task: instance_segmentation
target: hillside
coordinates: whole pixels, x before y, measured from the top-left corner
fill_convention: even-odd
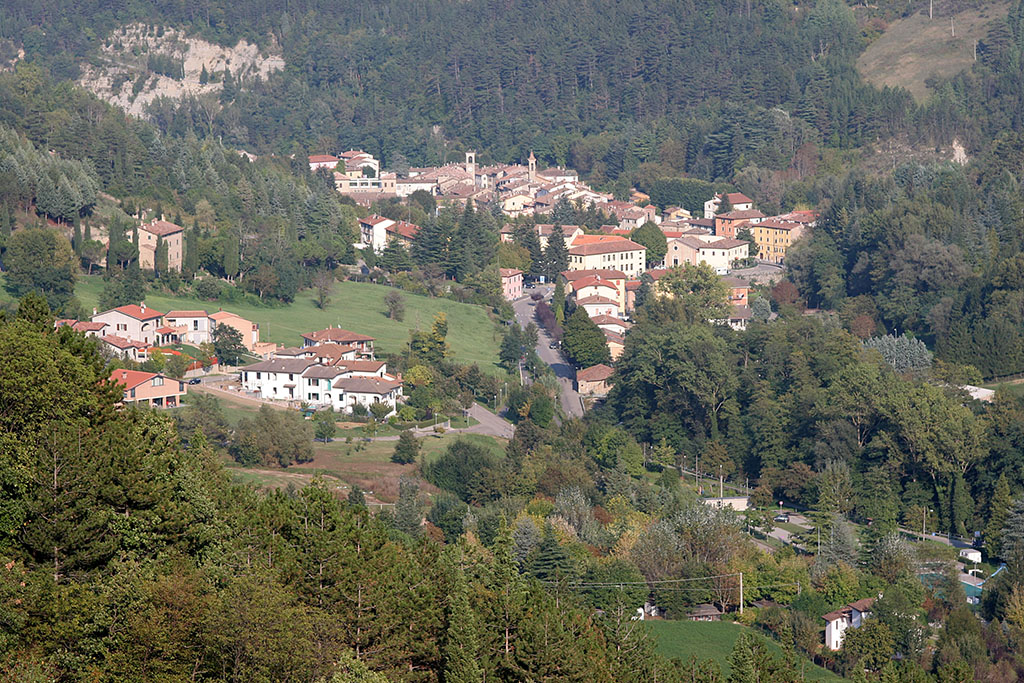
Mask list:
[[[929,80],[943,81],[970,67],[975,61],[975,42],[985,37],[990,21],[1007,16],[1008,2],[995,2],[986,7],[969,9],[951,14],[936,14],[930,20],[926,10],[892,22],[881,36],[869,45],[856,61],[857,70],[866,81],[880,88],[885,86],[906,88],[919,103],[931,94]]]
[[[145,114],[147,106],[159,97],[179,98],[189,96],[213,95],[215,101],[225,86],[224,82],[229,71],[234,82],[266,79],[272,72],[284,69],[284,60],[278,54],[263,54],[258,47],[242,39],[233,47],[219,46],[171,29],[158,29],[142,24],[131,24],[118,29],[109,36],[93,59],[83,65],[79,84],[106,100],[137,116]]]

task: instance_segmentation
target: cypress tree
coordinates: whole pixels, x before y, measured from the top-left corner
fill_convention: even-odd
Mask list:
[[[988,508],[988,522],[984,530],[986,547],[991,555],[999,555],[1002,532],[1006,524],[1013,503],[1010,492],[1009,483],[1005,473],[1001,473],[996,483]]]
[[[185,239],[183,261],[183,270],[190,276],[194,274],[198,269],[198,234],[197,230],[194,226],[193,228],[185,232]]]
[[[239,274],[239,241],[237,235],[230,231],[224,240],[224,249],[222,265],[226,277],[230,280]]]

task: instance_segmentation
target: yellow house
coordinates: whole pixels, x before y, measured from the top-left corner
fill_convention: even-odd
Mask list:
[[[782,221],[772,218],[748,226],[758,247],[758,258],[775,263],[784,263],[788,248],[804,234],[806,226],[802,223]]]

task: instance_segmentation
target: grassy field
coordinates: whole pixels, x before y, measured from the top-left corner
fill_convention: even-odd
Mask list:
[[[425,297],[402,292],[406,302],[406,313],[403,323],[387,318],[384,298],[393,288],[367,283],[339,282],[334,285],[330,303],[322,310],[315,306],[311,290],[300,292],[291,305],[276,307],[204,301],[189,297],[169,296],[154,293],[146,297],[147,306],[163,312],[175,309],[202,309],[213,312],[222,307],[259,324],[261,339],[291,346],[302,345],[301,334],[332,325],[375,337],[378,352],[398,352],[404,348],[409,339],[410,329],[429,329],[435,315],[443,311],[447,316],[449,329],[448,340],[454,360],[463,363],[478,363],[486,372],[503,373],[496,365],[500,334],[481,306],[460,303],[445,299]],[[103,284],[101,276],[83,276],[78,279],[76,295],[85,310],[90,311],[96,306]],[[0,301],[10,300],[10,295],[0,287]]]
[[[971,66],[974,61],[974,41],[984,37],[987,31],[986,25],[993,20],[1007,15],[1007,2],[995,2],[985,7],[957,13],[952,17],[955,36],[951,34],[950,18],[948,12],[929,20],[926,10],[892,22],[881,36],[869,45],[857,62],[857,69],[866,80],[876,86],[905,87],[919,102],[927,97],[930,91],[925,83],[928,78],[948,78]]]
[[[736,640],[746,627],[733,623],[721,622],[661,621],[654,620],[647,623],[656,639],[656,649],[660,655],[687,661],[694,655],[700,660],[712,659],[720,665],[724,676],[728,676],[730,669],[728,662],[729,655]],[[835,674],[813,664],[806,659],[799,660],[805,667],[806,680],[815,681],[839,681],[843,679]],[[781,648],[772,639],[765,637],[768,647],[775,656],[782,657]]]

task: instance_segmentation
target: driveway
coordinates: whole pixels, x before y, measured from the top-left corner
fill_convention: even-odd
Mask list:
[[[508,439],[512,438],[514,431],[513,425],[477,403],[474,403],[469,410],[469,415],[480,423],[461,431],[483,434]]]
[[[582,417],[584,413],[582,401],[579,393],[575,391],[575,371],[572,367],[562,356],[560,350],[549,348],[553,339],[538,325],[539,332],[536,351],[541,360],[550,366],[558,378],[560,389],[560,403],[565,414],[572,417]],[[529,290],[525,297],[513,302],[517,322],[524,328],[532,321],[536,324],[534,302],[529,298],[532,293],[542,293],[546,297],[553,291],[553,287],[547,286]]]

